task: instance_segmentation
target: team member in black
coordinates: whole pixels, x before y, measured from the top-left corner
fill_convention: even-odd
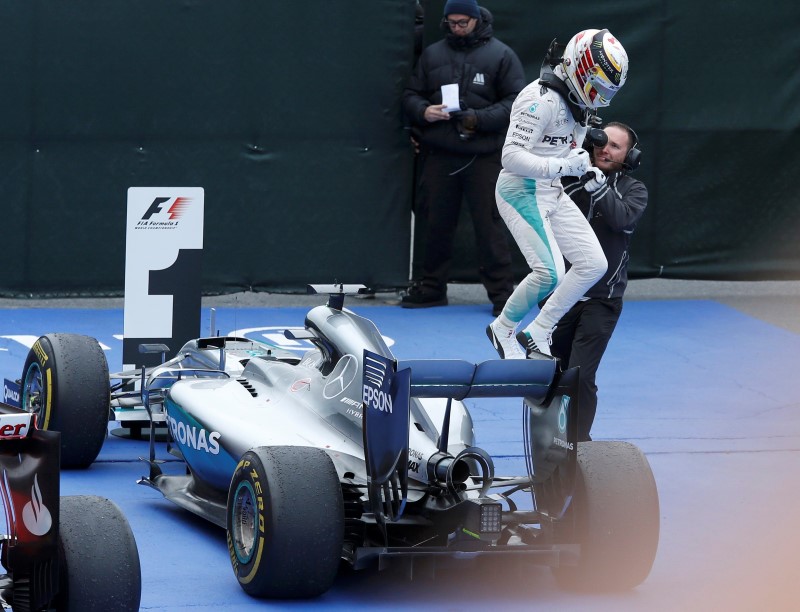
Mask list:
[[[430,45],[423,51],[403,96],[403,106],[420,150],[419,204],[418,213],[424,215],[426,231],[420,283],[412,286],[400,304],[407,309],[446,305],[449,275],[454,239],[462,197],[468,205],[476,237],[481,280],[497,315],[514,289],[511,253],[504,224],[497,211],[494,189],[501,166],[501,153],[513,101],[526,83],[523,67],[513,50],[493,36],[492,14],[474,0],[447,0],[442,25],[446,38]],[[458,83],[461,109],[448,113],[442,101],[441,86]]]
[[[593,165],[605,174],[582,185],[578,178],[570,177],[562,179],[565,190],[586,216],[596,234],[608,262],[607,272],[559,321],[553,334],[551,348],[552,354],[570,367],[580,366],[578,441],[591,441],[590,433],[597,409],[596,372],[623,309],[623,297],[627,284],[627,269],[631,236],[647,205],[648,193],[644,184],[627,174],[639,166],[640,154],[636,134],[628,125],[612,121],[603,129],[608,138],[607,145],[593,149]]]

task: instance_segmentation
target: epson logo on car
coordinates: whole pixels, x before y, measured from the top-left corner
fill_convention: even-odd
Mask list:
[[[393,375],[391,364],[386,358],[376,354],[370,354],[365,350],[364,365],[364,374],[362,396],[362,400],[366,406],[371,407],[381,412],[392,413],[391,383]]]
[[[205,429],[193,426],[186,425],[183,421],[179,421],[170,416],[168,418],[173,437],[179,444],[201,451],[212,454],[219,454],[220,449],[218,440],[221,436],[220,432],[213,431],[208,433]]]
[[[363,387],[363,401],[368,406],[383,412],[392,413],[392,399],[390,395],[382,390],[373,387],[366,384]]]

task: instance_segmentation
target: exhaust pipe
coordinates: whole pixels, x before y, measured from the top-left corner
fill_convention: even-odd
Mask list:
[[[444,485],[455,490],[463,490],[463,484],[470,477],[471,473],[469,464],[465,461],[441,452],[437,452],[428,459],[428,478],[430,482],[436,482],[437,484]]]
[[[493,463],[490,456],[484,451],[476,447],[470,447],[460,452],[456,457],[442,452],[433,453],[427,463],[429,481],[448,488],[452,492],[456,493],[466,489],[465,482],[471,477],[479,478],[483,484],[481,495],[485,494],[492,483],[494,472]]]

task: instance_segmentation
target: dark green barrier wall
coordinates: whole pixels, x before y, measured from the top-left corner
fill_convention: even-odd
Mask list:
[[[308,282],[362,282],[383,287],[403,286],[408,278],[413,155],[402,125],[399,97],[412,65],[414,0],[308,0],[304,2],[189,0],[7,0],[0,2],[0,50],[4,59],[0,103],[0,196],[5,213],[3,295],[119,294],[123,288],[126,193],[129,186],[204,186],[206,215],[204,287],[205,292],[297,288]],[[628,84],[603,117],[631,122],[642,137],[645,161],[638,175],[650,188],[652,203],[634,243],[634,273],[695,278],[800,278],[799,217],[793,180],[800,115],[799,39],[794,33],[800,11],[794,3],[764,13],[753,3],[728,1],[715,10],[695,1],[621,1],[548,3],[499,0],[492,4],[498,36],[517,50],[532,80],[550,39],[564,40],[584,27],[609,27],[624,43],[632,60]],[[462,226],[455,278],[474,281],[469,224]],[[428,0],[428,34],[435,36],[443,0]]]
[[[695,0],[605,0],[601,2],[580,0],[564,2],[493,2],[498,36],[517,50],[531,79],[536,76],[543,53],[554,36],[565,43],[574,32],[587,27],[607,27],[621,39],[631,58],[629,81],[610,107],[601,112],[604,121],[619,120],[633,125],[642,140],[643,165],[636,174],[650,189],[650,205],[634,239],[631,271],[634,276],[725,279],[800,279],[800,199],[793,185],[800,157],[797,144],[800,132],[800,71],[796,67],[800,52],[797,26],[800,22],[800,5],[783,1],[774,6],[736,0],[725,2],[699,2]],[[461,261],[468,256],[472,238],[469,231],[461,231]],[[465,266],[460,273],[473,275],[472,266]],[[520,262],[519,273],[527,271]]]
[[[5,293],[119,292],[123,288],[126,193],[129,186],[199,186],[205,188],[205,291],[297,286],[307,282],[355,281],[401,285],[408,279],[409,205],[413,163],[410,146],[401,126],[400,95],[413,60],[414,2],[390,0],[279,2],[266,1],[74,0],[67,2],[29,0],[0,5],[4,66],[0,119],[0,160],[6,170],[0,193],[11,224],[7,231],[5,274],[0,282]]]

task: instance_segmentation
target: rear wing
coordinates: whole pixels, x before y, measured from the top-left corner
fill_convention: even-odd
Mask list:
[[[409,418],[411,398],[447,398],[451,400],[494,397],[518,397],[523,399],[524,424],[522,434],[529,477],[532,483],[542,483],[549,480],[561,466],[566,490],[571,491],[576,458],[578,369],[574,368],[561,373],[555,360],[493,360],[476,364],[461,360],[408,360],[399,362],[365,350],[363,381],[363,436],[370,502],[378,523],[382,525],[401,516],[407,499],[408,476]],[[481,450],[468,448],[474,458],[482,458],[486,463],[484,491],[491,485],[493,470],[492,459]],[[447,454],[450,406],[448,401],[438,445],[441,454]],[[560,504],[557,514],[567,506]]]
[[[492,360],[476,364],[461,360],[451,360],[432,359],[399,361],[397,366],[398,370],[411,369],[410,393],[411,397],[424,398],[451,398],[457,400],[486,397],[524,397],[538,404],[544,402],[548,396],[557,371],[557,363],[555,359],[537,360]]]

